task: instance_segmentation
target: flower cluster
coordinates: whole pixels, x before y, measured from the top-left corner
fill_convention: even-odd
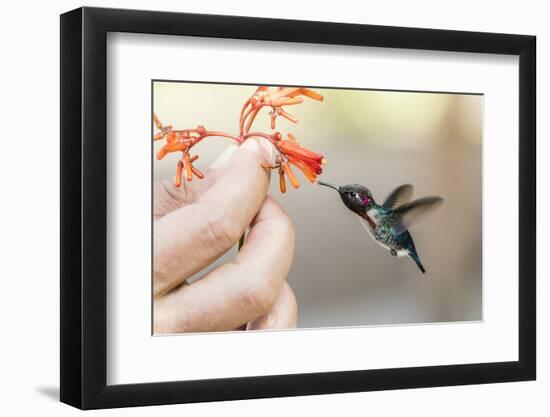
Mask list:
[[[269,169],[278,169],[279,173],[281,192],[286,192],[286,176],[294,188],[299,188],[299,183],[291,167],[292,164],[301,171],[309,182],[315,182],[318,175],[322,174],[322,167],[326,162],[323,156],[300,146],[296,138],[290,132],[284,139],[279,131],[270,134],[262,132],[249,132],[256,117],[263,108],[268,108],[271,121],[271,129],[275,130],[277,117],[281,117],[293,123],[299,122],[293,115],[287,112],[286,107],[300,104],[304,101],[304,97],[319,101],[323,101],[323,96],[307,88],[299,87],[284,87],[272,88],[261,85],[245,103],[242,108],[239,121],[239,134],[235,135],[218,131],[210,131],[200,125],[193,129],[176,130],[170,125],[164,126],[155,113],[153,113],[153,120],[159,132],[154,135],[153,140],[165,140],[165,144],[157,153],[157,159],[161,160],[170,152],[181,152],[182,156],[177,164],[174,182],[177,187],[181,185],[184,174],[187,181],[191,181],[195,177],[202,179],[203,175],[192,163],[198,159],[198,155],[191,156],[190,149],[206,137],[223,137],[233,139],[240,144],[252,137],[257,137],[269,140],[278,153],[274,160],[267,163],[261,165]]]

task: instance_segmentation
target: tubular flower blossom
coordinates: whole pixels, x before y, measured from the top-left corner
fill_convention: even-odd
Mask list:
[[[270,108],[271,128],[275,130],[277,117],[281,117],[293,123],[297,123],[298,119],[286,111],[284,107],[302,104],[305,97],[318,101],[323,101],[323,96],[309,89],[302,87],[284,87],[272,88],[261,85],[245,103],[242,108],[239,121],[239,134],[235,135],[218,131],[209,131],[203,126],[198,126],[194,129],[175,130],[171,125],[164,126],[155,113],[153,113],[153,121],[158,131],[153,137],[153,141],[164,140],[164,144],[156,154],[157,159],[162,160],[168,153],[181,152],[181,159],[177,162],[174,183],[176,187],[180,187],[184,178],[188,181],[192,181],[193,177],[204,178],[204,176],[192,163],[198,159],[198,155],[191,156],[190,151],[192,147],[207,137],[223,137],[235,140],[240,144],[252,137],[263,138],[270,141],[278,153],[274,161],[265,162],[261,165],[267,169],[279,169],[281,192],[286,192],[286,176],[294,188],[299,188],[299,183],[291,166],[295,166],[303,173],[307,180],[313,183],[322,172],[322,167],[326,162],[323,156],[300,146],[296,138],[289,132],[284,140],[280,132],[270,134],[262,132],[250,132],[253,122],[260,111],[265,107]]]
[[[271,165],[263,165],[268,168],[279,169],[280,185],[281,192],[285,194],[286,188],[286,176],[294,188],[299,188],[299,183],[291,166],[292,165],[299,169],[310,183],[314,183],[318,175],[322,174],[322,167],[326,162],[325,158],[321,155],[300,146],[297,140],[292,134],[288,134],[287,138],[281,140],[279,135],[275,134],[274,145],[279,153],[275,159],[275,163]]]

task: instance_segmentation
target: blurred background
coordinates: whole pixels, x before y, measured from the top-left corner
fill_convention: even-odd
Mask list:
[[[335,191],[311,184],[299,173],[300,189],[296,190],[289,186],[286,195],[279,192],[277,176],[273,175],[270,193],[286,210],[294,223],[296,231],[295,258],[287,280],[298,298],[299,328],[395,324],[482,320],[482,133],[483,95],[474,95],[314,88],[325,97],[322,103],[305,98],[304,103],[287,109],[300,120],[297,126],[279,117],[276,128],[283,134],[293,133],[303,146],[324,155],[328,162],[320,179],[337,184],[359,183],[368,187],[380,205],[395,187],[405,183],[415,185],[414,199],[428,195],[441,195],[446,200],[438,210],[410,229],[418,252],[427,271],[423,276],[411,259],[394,257],[372,241],[355,216],[343,204]],[[255,86],[187,83],[181,82],[153,82],[153,107],[163,124],[173,124],[176,129],[192,128],[201,123],[209,129],[238,134],[238,118],[243,103],[255,90]],[[203,171],[231,140],[215,138],[203,140],[196,148],[201,157],[196,166]],[[170,153],[163,161],[154,160],[154,181],[173,177],[178,156]],[[252,130],[270,132],[268,110],[263,110],[257,117]],[[234,258],[237,249],[232,249],[207,270]],[[155,151],[163,144],[155,143]]]

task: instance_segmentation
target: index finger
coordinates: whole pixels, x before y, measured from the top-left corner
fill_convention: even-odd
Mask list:
[[[271,144],[254,140],[248,140],[237,149],[223,173],[218,173],[216,180],[195,203],[177,209],[154,222],[154,293],[156,297],[163,295],[212,262],[232,247],[244,232],[258,211],[266,195],[269,182],[269,173],[261,165],[269,155]]]

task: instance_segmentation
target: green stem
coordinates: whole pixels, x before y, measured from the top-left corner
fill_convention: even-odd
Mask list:
[[[245,235],[243,232],[243,234],[239,240],[238,245],[238,251],[237,249],[238,253],[240,251],[244,244],[245,239]]]

